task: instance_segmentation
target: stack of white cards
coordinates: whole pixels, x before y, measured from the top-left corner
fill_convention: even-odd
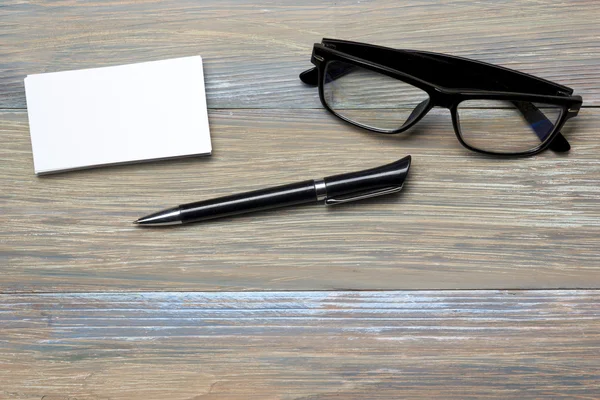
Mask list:
[[[202,63],[201,56],[190,57],[110,67],[31,75],[25,78],[26,95],[35,173],[41,174],[113,164],[196,155],[206,155],[212,152],[207,112]]]

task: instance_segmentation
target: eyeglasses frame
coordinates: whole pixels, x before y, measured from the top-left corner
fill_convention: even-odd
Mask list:
[[[549,148],[553,142],[559,135],[562,139],[560,132],[566,121],[576,116],[582,104],[581,96],[572,96],[573,89],[540,78],[517,71],[479,61],[438,53],[410,50],[401,50],[361,43],[344,41],[332,39],[323,39],[323,43],[314,43],[311,61],[316,67],[304,72],[299,76],[305,83],[314,84],[314,78],[315,68],[318,73],[317,83],[319,92],[320,101],[327,110],[336,116],[356,126],[384,134],[395,134],[406,131],[416,124],[434,107],[441,107],[448,108],[451,113],[452,122],[456,137],[465,148],[476,152],[493,155],[508,156],[529,156],[537,154]],[[408,123],[395,130],[385,131],[376,129],[345,118],[330,108],[325,99],[324,90],[325,73],[327,64],[334,61],[340,61],[373,71],[397,79],[414,86],[426,92],[429,96],[429,100],[425,108]],[[467,100],[494,100],[536,102],[559,106],[562,111],[552,131],[540,145],[527,151],[508,153],[489,151],[470,146],[463,138],[459,125],[458,107],[460,103]],[[492,91],[484,89],[465,90],[448,88],[437,85],[396,69],[343,52],[335,49],[336,45],[356,45],[377,50],[393,51],[403,55],[410,53],[428,57],[443,57],[445,61],[450,60],[487,69],[492,73],[501,73],[505,76],[509,74],[518,76],[520,80],[526,79],[537,85],[541,84],[550,85],[556,89],[556,95],[498,91]],[[557,151],[566,151],[571,147],[563,137],[562,146],[558,146]]]

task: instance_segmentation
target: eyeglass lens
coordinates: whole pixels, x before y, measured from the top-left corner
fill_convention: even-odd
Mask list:
[[[395,78],[361,67],[340,61],[331,61],[326,65],[323,85],[324,99],[329,108],[336,114],[346,120],[376,131],[387,132],[394,131],[412,122],[428,104],[429,98],[428,93],[416,87]]]
[[[467,100],[460,103],[458,107],[458,115],[460,135],[465,143],[474,148],[486,151],[501,153],[512,153],[523,152],[537,148],[548,140],[561,116],[562,108],[555,105],[517,101],[483,100]]]

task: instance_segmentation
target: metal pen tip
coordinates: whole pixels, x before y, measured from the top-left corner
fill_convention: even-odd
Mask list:
[[[168,209],[164,210],[145,216],[134,221],[134,224],[144,226],[154,226],[171,225],[182,224],[182,221],[180,217],[181,213],[181,209],[178,207]]]

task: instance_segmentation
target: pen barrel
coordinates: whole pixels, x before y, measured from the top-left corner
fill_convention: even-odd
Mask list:
[[[213,199],[180,205],[181,215],[181,219],[183,223],[195,222],[216,218],[231,216],[246,213],[313,202],[317,201],[316,192],[313,179],[300,182],[253,191],[231,195]]]
[[[368,192],[385,188],[402,186],[406,178],[411,162],[411,156],[407,156],[395,162],[371,169],[331,176],[324,178],[328,198],[339,198],[349,195],[355,195],[362,192]]]

